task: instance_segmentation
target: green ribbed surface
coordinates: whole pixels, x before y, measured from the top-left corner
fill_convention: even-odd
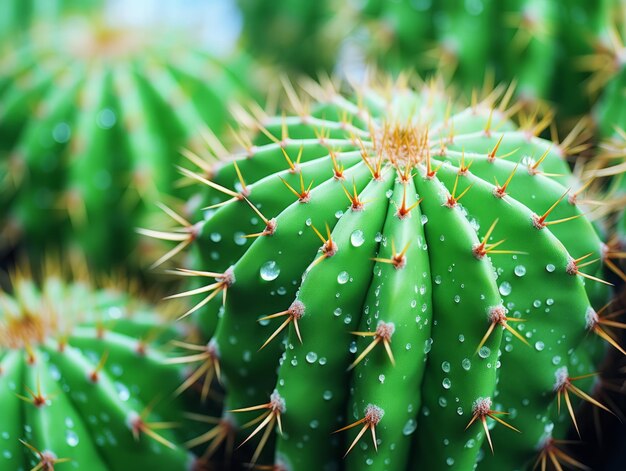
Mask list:
[[[539,228],[532,222],[558,201],[547,222],[581,215],[575,197],[560,197],[580,185],[571,175],[559,146],[518,128],[496,105],[485,102],[468,109],[451,109],[445,92],[433,85],[411,90],[397,85],[380,90],[364,88],[351,99],[321,87],[314,95],[324,99],[310,112],[260,119],[265,131],[249,150],[235,157],[247,187],[243,190],[233,164],[223,164],[212,180],[239,193],[238,197],[195,218],[194,269],[208,271],[196,283],[208,287],[198,302],[212,292],[217,294],[197,320],[219,350],[226,411],[269,403],[270,436],[259,460],[294,470],[377,469],[384,470],[421,469],[526,469],[549,437],[562,438],[572,422],[566,410],[556,411],[555,383],[566,370],[571,377],[594,372],[604,346],[589,330],[593,325],[593,309],[605,304],[609,288],[572,272],[572,260],[591,253],[587,261],[601,256],[604,245],[584,216]],[[489,420],[496,455],[491,455],[479,421],[466,431],[475,401],[479,398],[491,397],[493,409],[509,413],[503,419],[523,432],[519,435]],[[374,451],[369,430],[344,461],[342,457],[362,425],[349,432],[330,433],[362,418],[372,404],[385,411],[376,428],[378,452]],[[390,344],[396,364],[392,364],[380,342],[354,369],[348,368],[375,337],[359,338],[350,332],[374,332],[382,322],[394,324]],[[494,308],[526,322],[509,322],[529,345],[497,326],[478,354],[476,350],[489,327]],[[477,257],[473,251],[487,235],[489,245],[505,240],[498,248],[510,252]],[[205,186],[206,205],[228,200],[231,196]],[[227,415],[241,426],[263,411]],[[405,249],[405,264],[397,269],[385,261]],[[579,272],[602,277],[602,263],[594,262]],[[264,342],[286,320],[287,328],[260,351]],[[284,434],[271,433],[279,410]],[[361,210],[349,202],[345,190],[365,203]],[[313,226],[326,237],[327,224],[334,244],[319,240]],[[298,199],[284,182],[300,193],[313,182],[309,193]],[[513,174],[503,198],[496,190]],[[270,224],[252,211],[243,196],[256,206]],[[414,206],[409,217],[399,217],[399,208]],[[470,188],[451,208],[445,202]],[[300,162],[291,170],[284,154]],[[242,235],[260,232],[264,235],[246,240]],[[243,463],[256,457],[240,451]],[[575,383],[588,391],[590,380]],[[281,311],[278,319],[258,320]],[[297,316],[302,344],[293,325]],[[242,440],[253,430],[239,430]],[[221,308],[224,287],[228,296]],[[380,156],[380,177],[375,171]]]

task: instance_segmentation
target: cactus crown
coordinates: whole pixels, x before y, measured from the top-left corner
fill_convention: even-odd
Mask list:
[[[224,408],[231,411],[246,443],[261,433],[259,444],[247,461],[272,460],[278,467],[301,470],[338,467],[345,452],[349,470],[371,465],[381,469],[437,469],[454,465],[469,470],[481,458],[491,470],[530,460],[539,444],[562,432],[569,422],[552,405],[573,387],[554,391],[555,371],[564,366],[583,375],[593,371],[597,337],[588,335],[589,329],[607,338],[600,322],[589,328],[587,310],[605,300],[605,283],[600,277],[603,244],[570,195],[579,194],[565,162],[566,148],[534,136],[548,123],[529,119],[521,129],[510,120],[510,88],[496,104],[497,91],[459,111],[436,82],[412,89],[399,82],[385,88],[363,88],[347,99],[329,87],[306,86],[320,102],[309,108],[288,86],[287,91],[297,115],[277,117],[237,110],[241,122],[260,133],[254,143],[241,138],[245,151],[215,168],[211,180],[189,172],[203,185],[206,208],[176,234],[189,234],[177,247],[194,247],[194,266],[179,273],[199,277],[201,286],[175,296],[202,296],[186,315],[199,311],[199,324],[219,347],[219,366],[226,391]],[[513,439],[507,430],[490,431],[492,421],[524,434]],[[264,410],[249,433],[244,430],[254,410]],[[343,431],[355,427],[360,431],[354,437]],[[230,274],[228,287],[223,281],[225,271]]]

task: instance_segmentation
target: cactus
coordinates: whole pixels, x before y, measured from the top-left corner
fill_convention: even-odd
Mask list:
[[[331,7],[331,2],[324,0],[313,2],[303,2],[295,0],[278,0],[269,2],[264,0],[236,0],[243,17],[242,40],[248,50],[256,56],[264,58],[290,72],[295,73],[317,74],[321,71],[331,71],[335,61],[340,37],[337,30],[333,30],[331,18],[337,13]]]
[[[624,59],[626,48],[624,44],[626,33],[626,6],[620,2],[619,6],[607,12],[603,26],[596,36],[596,54],[587,57],[585,64],[593,73],[592,78],[589,82],[588,87],[591,93],[600,96],[592,114],[597,124],[600,137],[604,138],[619,137],[616,131],[626,129],[626,117],[623,112],[624,102],[623,92],[625,68],[624,67]]]
[[[185,50],[178,40],[169,45],[149,39],[146,32],[117,30],[83,23],[65,24],[60,32],[33,33],[32,38],[3,55],[0,82],[0,231],[3,246],[7,240],[22,241],[33,252],[50,248],[81,246],[94,266],[102,268],[121,263],[132,253],[135,266],[139,265],[137,242],[134,227],[146,224],[146,219],[160,213],[155,204],[163,193],[172,193],[177,176],[176,165],[188,162],[179,156],[181,146],[196,149],[205,125],[220,133],[226,126],[228,101],[234,97],[245,95],[245,88],[236,73],[236,63],[232,68],[198,50]]]
[[[179,274],[198,278],[199,286],[172,297],[198,296],[196,305],[182,316],[195,316],[215,349],[214,368],[219,370],[225,391],[224,414],[213,434],[237,433],[243,443],[255,445],[240,459],[273,463],[274,469],[474,469],[523,469],[534,458],[544,463],[568,458],[559,441],[575,419],[575,401],[582,398],[603,409],[607,408],[586,394],[604,346],[601,337],[623,352],[610,330],[604,307],[608,291],[602,273],[603,243],[576,204],[585,188],[572,177],[564,157],[576,146],[576,135],[559,144],[535,137],[549,123],[527,120],[518,127],[510,120],[511,88],[494,92],[465,109],[456,106],[435,81],[413,89],[399,82],[382,87],[363,87],[346,99],[330,85],[305,84],[305,89],[319,102],[309,109],[290,86],[286,88],[295,114],[275,117],[237,110],[240,122],[259,134],[253,143],[242,137],[243,151],[213,168],[211,181],[197,174],[207,207],[174,233],[188,236],[174,250],[192,246],[194,264]]]
[[[47,470],[76,468],[95,470],[129,469],[132,465],[145,469],[186,469],[195,460],[182,444],[189,432],[176,431],[176,423],[183,425],[183,413],[188,406],[181,396],[171,396],[182,380],[182,369],[167,358],[164,344],[181,336],[181,331],[164,322],[164,317],[134,295],[111,288],[95,289],[79,275],[69,283],[59,271],[46,269],[40,285],[28,275],[14,275],[10,294],[0,293],[0,402],[2,406],[0,468],[8,470],[42,469]]]
[[[602,0],[597,2],[577,1],[561,4],[545,0],[488,0],[473,2],[449,0],[439,2],[402,0],[391,2],[383,0],[368,0],[354,14],[358,25],[364,22],[362,47],[370,58],[393,70],[405,70],[409,65],[422,74],[438,69],[454,79],[465,90],[480,89],[484,82],[492,80],[510,82],[517,79],[519,98],[529,102],[548,101],[557,104],[557,111],[563,116],[571,117],[587,112],[591,102],[581,85],[590,75],[581,71],[581,61],[606,39],[606,21],[621,2],[617,0]]]

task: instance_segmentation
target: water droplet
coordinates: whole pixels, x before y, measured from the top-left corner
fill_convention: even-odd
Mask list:
[[[323,399],[328,401],[328,400],[332,399],[333,394],[332,393],[330,390],[325,390],[323,394]]]
[[[351,243],[354,247],[358,247],[362,245],[363,245],[365,238],[364,239],[364,234],[362,230],[356,229],[358,230],[353,231],[350,238]]]
[[[115,388],[116,388],[118,392],[118,396],[121,401],[127,401],[130,397],[130,392],[128,388],[123,384],[119,382],[115,382]]]
[[[550,298],[549,297],[546,301],[546,305],[551,306],[554,304],[554,299]]]
[[[116,121],[116,116],[114,112],[110,109],[107,108],[100,111],[97,116],[97,122],[98,126],[104,129],[109,129],[115,125]]]
[[[522,277],[526,274],[526,270],[525,266],[521,265],[517,265],[514,269],[515,276]]]
[[[317,361],[318,356],[317,355],[315,352],[308,352],[306,356],[306,361],[311,364]]]
[[[461,298],[460,297],[459,295],[455,295],[453,299],[454,299],[454,302],[458,304],[459,303]]]
[[[512,289],[510,282],[505,281],[501,283],[499,287],[499,291],[502,296],[507,296],[511,293]]]
[[[551,273],[555,271],[555,265],[551,264],[547,264],[546,267],[546,271],[550,272]]]
[[[347,271],[343,271],[339,273],[337,277],[337,281],[339,284],[343,284],[347,283],[349,279],[349,275]]]
[[[337,317],[341,315],[342,313],[342,309],[339,307],[337,307],[333,312],[333,314]]]
[[[443,397],[440,397],[438,400],[439,405],[442,407],[446,407],[447,405],[447,399]]]
[[[73,431],[71,430],[67,430],[66,433],[66,443],[71,447],[75,447],[77,446],[79,442],[79,438],[77,434]]]
[[[442,386],[446,389],[450,389],[451,385],[451,380],[448,378],[444,378],[442,382]]]
[[[60,122],[53,128],[52,135],[53,139],[58,143],[63,144],[68,142],[71,136],[71,130],[68,124],[64,122]]]
[[[479,350],[478,354],[482,359],[486,358],[491,354],[491,350],[488,347],[484,346]]]
[[[434,339],[430,338],[426,340],[424,344],[424,353],[429,353],[432,347],[433,340]]]
[[[382,384],[383,384],[385,380],[385,376],[384,374],[380,374],[378,377],[379,382]]]
[[[240,231],[234,233],[233,237],[235,245],[240,246],[242,246],[246,244],[247,240],[245,236],[246,234]]]
[[[407,436],[411,434],[416,430],[417,426],[417,422],[413,419],[409,419],[405,424],[402,430],[403,435]]]
[[[535,344],[535,349],[538,351],[542,351],[544,349],[545,345],[543,342],[539,341],[538,340]]]
[[[214,232],[210,234],[210,239],[211,241],[216,243],[221,241],[222,237],[222,236],[220,233]]]
[[[560,364],[561,360],[561,357],[557,355],[552,358],[552,364],[556,366],[556,365]]]
[[[458,337],[459,342],[463,343],[465,339],[463,334],[460,334]]]
[[[314,420],[311,421],[310,424],[309,424],[312,429],[314,429],[318,428],[319,424],[319,421],[314,419]]]
[[[447,361],[443,361],[441,365],[443,371],[447,373],[448,372],[450,371],[450,363]]]
[[[471,367],[471,362],[468,358],[464,358],[462,361],[462,366],[464,370],[469,371]]]
[[[446,460],[446,464],[449,466],[453,466],[455,462],[455,461],[452,457],[448,457]]]
[[[280,274],[280,269],[276,261],[270,260],[272,261],[268,261],[261,266],[260,271],[261,278],[264,280],[269,281],[275,280]]]
[[[339,210],[335,212],[335,217],[338,219],[340,219],[343,215],[344,214],[342,210]]]

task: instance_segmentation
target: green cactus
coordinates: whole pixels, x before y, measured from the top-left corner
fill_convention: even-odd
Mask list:
[[[457,108],[435,82],[413,90],[398,83],[378,89],[365,87],[346,99],[331,87],[306,83],[306,89],[320,102],[309,110],[290,87],[286,89],[296,113],[279,117],[239,114],[240,121],[258,133],[257,139],[232,159],[215,167],[211,181],[195,176],[203,184],[205,209],[175,233],[188,235],[177,247],[192,245],[194,265],[180,274],[199,278],[200,286],[173,297],[200,296],[186,315],[197,315],[200,326],[218,350],[217,360],[225,392],[223,421],[212,434],[237,433],[246,442],[259,439],[257,447],[242,460],[274,462],[274,469],[446,469],[523,469],[538,453],[544,462],[559,453],[558,442],[575,418],[572,403],[578,396],[591,401],[585,393],[604,346],[598,335],[621,349],[608,331],[601,307],[608,298],[600,261],[606,248],[576,204],[583,189],[567,167],[568,144],[560,145],[535,137],[547,123],[528,122],[520,129],[509,119],[510,88],[496,106],[495,93],[465,109]],[[557,399],[571,411],[557,410]]]
[[[132,295],[112,288],[95,289],[86,281],[67,282],[58,272],[47,270],[41,285],[18,273],[13,279],[11,294],[0,293],[0,401],[2,405],[0,469],[7,470],[58,469],[120,470],[138,467],[145,469],[186,469],[195,460],[183,444],[190,432],[174,428],[184,424],[182,415],[188,406],[180,395],[172,396],[183,379],[181,367],[169,360],[163,347],[172,340],[181,337],[182,329],[175,329],[155,310]]]
[[[279,64],[283,69],[293,73],[305,73],[311,75],[324,71],[331,71],[334,64],[341,35],[337,29],[333,29],[331,20],[336,13],[328,0],[321,0],[313,2],[303,2],[296,0],[277,0],[269,2],[265,0],[236,0],[243,18],[242,41],[247,49],[256,56],[265,58],[272,63]]]
[[[581,85],[590,75],[581,70],[580,62],[606,40],[606,23],[621,0],[581,1],[561,3],[544,0],[483,0],[473,1],[447,0],[439,2],[402,0],[398,1],[368,0],[354,15],[358,23],[365,17],[362,46],[370,58],[393,70],[404,70],[410,66],[422,74],[430,73],[433,69],[443,71],[465,90],[480,89],[484,82],[492,80],[508,82],[516,80],[520,99],[533,102],[548,101],[555,103],[560,114],[567,117],[576,116],[587,112],[591,102]]]
[[[246,94],[239,69],[245,67],[244,63],[227,65],[199,50],[185,50],[180,40],[167,44],[150,39],[145,31],[122,31],[82,23],[65,25],[59,33],[34,33],[32,38],[4,54],[0,68],[0,231],[3,246],[9,240],[24,241],[32,252],[78,244],[94,265],[101,268],[124,262],[132,252],[136,267],[147,247],[137,249],[135,227],[147,224],[146,220],[159,212],[155,204],[162,194],[172,193],[177,176],[176,166],[189,164],[180,155],[181,146],[197,150],[206,125],[218,133],[225,130],[228,120],[228,103],[235,97],[243,98]]]
[[[624,105],[624,95],[623,91],[625,79],[624,57],[626,56],[626,47],[623,42],[626,35],[626,5],[620,3],[620,8],[615,8],[606,12],[603,23],[596,36],[597,45],[596,54],[586,58],[585,65],[594,73],[589,83],[590,91],[595,94],[600,94],[599,100],[593,111],[593,116],[597,124],[600,137],[605,138],[619,137],[619,130],[626,129],[626,116],[623,111]]]

